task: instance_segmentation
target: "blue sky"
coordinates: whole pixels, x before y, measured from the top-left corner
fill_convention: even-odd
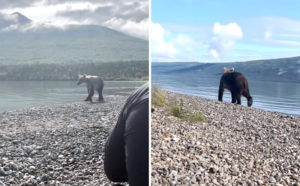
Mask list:
[[[256,0],[245,0],[241,1],[235,0],[226,0],[222,1],[210,0],[152,0],[151,9],[152,22],[151,27],[151,41],[152,61],[189,61],[212,62],[241,61],[287,57],[300,56],[300,0],[277,0],[273,1],[267,0],[262,1]]]

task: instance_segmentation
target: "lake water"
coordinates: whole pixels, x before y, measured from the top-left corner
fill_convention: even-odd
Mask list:
[[[218,92],[219,82],[221,75],[204,75],[206,74],[201,72],[195,73],[167,73],[169,71],[162,69],[166,67],[159,66],[157,69],[152,62],[152,84],[154,85],[170,91],[179,93],[217,100],[218,98]],[[254,100],[253,107],[259,108],[264,110],[273,111],[294,115],[300,116],[300,83],[294,83],[270,82],[262,81],[248,80],[250,87],[250,93]],[[227,102],[231,102],[231,96],[230,92],[225,90],[223,100]],[[246,98],[242,97],[242,105],[246,106],[247,102]]]
[[[82,101],[87,97],[87,91],[85,83],[79,86],[76,83],[78,82],[62,81],[0,81],[0,111],[7,111],[38,106],[48,105],[52,105],[68,103]],[[128,95],[145,82],[133,81],[107,81],[105,83],[104,92],[103,90],[104,99],[107,97],[122,95]],[[92,100],[97,100],[98,96],[96,91]]]

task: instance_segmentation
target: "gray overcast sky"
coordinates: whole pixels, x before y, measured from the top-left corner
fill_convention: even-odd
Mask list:
[[[139,37],[146,39],[148,39],[148,0],[85,0],[87,1],[79,0],[30,0],[32,1],[24,0],[0,0],[0,16],[6,14],[10,14],[14,12],[19,12],[34,21],[37,25],[42,24],[49,24],[61,27],[63,27],[69,24],[96,24],[105,26]]]

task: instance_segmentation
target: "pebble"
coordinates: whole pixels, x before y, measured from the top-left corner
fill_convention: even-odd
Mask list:
[[[6,174],[3,168],[1,166],[0,168],[0,176],[5,176]]]

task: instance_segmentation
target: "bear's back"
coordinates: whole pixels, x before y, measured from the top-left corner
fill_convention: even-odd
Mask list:
[[[86,78],[91,85],[93,85],[94,89],[96,89],[96,90],[100,88],[102,85],[103,87],[104,82],[103,82],[102,78],[101,78],[98,76],[89,76],[91,75],[87,76]]]
[[[233,72],[229,73],[225,73],[222,75],[221,82],[222,83],[224,84],[225,88],[230,89],[230,90],[244,88],[247,83],[247,79],[241,73],[237,72]]]

